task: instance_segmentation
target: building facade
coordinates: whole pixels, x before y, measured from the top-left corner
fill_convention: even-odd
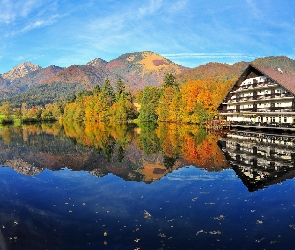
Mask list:
[[[219,107],[220,116],[234,124],[241,124],[267,126],[274,126],[291,127],[295,126],[295,75],[288,74],[279,69],[277,70],[256,66],[250,64],[242,74],[233,87],[229,92]]]

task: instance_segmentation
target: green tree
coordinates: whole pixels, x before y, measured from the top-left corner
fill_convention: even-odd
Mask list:
[[[116,85],[116,91],[115,93],[116,101],[118,101],[121,95],[125,93],[125,86],[121,78],[119,78]]]
[[[113,104],[115,100],[115,94],[113,89],[108,78],[106,78],[102,87],[101,94],[101,99],[105,99],[106,103],[108,107],[111,107],[112,103]]]
[[[52,114],[51,110],[47,109],[43,109],[41,115],[41,120],[53,120],[54,118]]]
[[[101,92],[101,88],[100,88],[99,84],[96,84],[93,90],[93,95],[96,95],[100,93]]]
[[[140,114],[138,118],[141,121],[157,121],[158,116],[156,112],[156,110],[158,106],[160,96],[160,92],[158,88],[154,87],[145,87],[143,91],[141,102],[141,107]]]
[[[178,84],[176,83],[176,79],[171,73],[167,73],[164,78],[163,82],[164,86],[164,88],[169,87],[174,87],[178,88]]]

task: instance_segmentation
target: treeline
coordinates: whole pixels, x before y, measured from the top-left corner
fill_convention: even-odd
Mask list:
[[[83,91],[78,93],[71,102],[66,103],[64,109],[63,120],[73,120],[83,122],[123,122],[134,119],[138,116],[138,112],[133,102],[132,96],[130,92],[125,89],[125,84],[119,78],[114,89],[113,88],[108,78],[104,82],[101,88],[97,84],[92,91]]]
[[[36,106],[28,107],[26,103],[22,103],[21,107],[19,108],[12,108],[9,102],[4,102],[0,107],[0,124],[4,124],[23,123],[30,122],[51,121],[55,121],[59,119],[59,117],[62,117],[63,113],[64,106],[62,103],[58,103],[48,104],[44,108],[40,106]]]
[[[0,107],[0,114],[2,114],[2,123],[7,123],[14,122],[17,117],[21,122],[46,121],[62,119],[66,121],[89,122],[121,122],[132,121],[136,119],[140,122],[165,122],[201,124],[217,115],[217,109],[222,100],[234,83],[236,79],[228,79],[220,77],[211,77],[200,80],[192,80],[182,84],[177,83],[176,77],[171,74],[166,74],[161,87],[146,87],[134,96],[127,90],[122,80],[118,79],[113,89],[109,78],[106,79],[101,87],[97,84],[92,90],[84,90],[72,95],[72,98],[66,102],[55,102],[44,107],[40,106],[27,107],[27,103],[22,103],[20,108],[12,108],[8,102],[4,103]]]
[[[224,78],[215,78],[211,77],[203,80],[192,80],[180,85],[177,82],[174,76],[170,74],[167,74],[163,82],[163,86],[161,88],[153,87],[147,87],[137,96],[137,100],[140,102],[141,106],[139,117],[138,117],[140,121],[158,121],[184,123],[194,123],[201,124],[217,115],[217,109],[222,100],[234,83],[235,79],[228,80]]]

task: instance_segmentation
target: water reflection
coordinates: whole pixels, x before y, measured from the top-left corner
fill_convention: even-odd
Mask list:
[[[250,192],[295,177],[295,154],[294,149],[295,135],[265,133],[250,131],[231,131],[222,138],[218,135],[209,134],[203,129],[197,126],[181,126],[174,124],[145,124],[138,126],[127,124],[106,125],[102,123],[81,125],[74,123],[67,124],[51,123],[53,124],[29,125],[21,127],[5,127],[0,130],[0,164],[11,167],[23,174],[31,176],[38,174],[46,169],[59,170],[66,168],[76,171],[84,170],[97,177],[101,177],[111,173],[127,181],[141,181],[150,183],[160,179],[169,173],[184,166],[193,165],[211,171],[220,171],[224,169],[232,168]]]
[[[62,124],[55,123],[53,124],[29,125],[17,128],[7,127],[0,129],[0,151],[0,164],[12,167],[18,172],[28,175],[38,174],[45,169],[56,170],[67,168],[74,170],[85,170],[94,175],[99,177],[112,173],[126,180],[142,181],[149,183],[159,179],[168,173],[178,168],[192,164],[210,171],[217,171],[230,167],[216,143],[217,136],[209,135],[202,129],[196,126],[182,126],[162,124],[145,124],[138,127],[127,124],[106,125],[102,123],[81,125],[76,123]]]
[[[291,179],[267,188],[262,187],[292,177],[294,162],[293,158],[294,139],[291,135],[285,136],[243,132],[230,133],[219,141],[222,151],[216,142],[220,136],[211,134],[196,126],[183,126],[159,124],[147,124],[136,127],[125,124],[113,126],[102,124],[67,124],[61,125],[57,123],[37,126],[27,126],[16,128],[6,127],[0,129],[0,166],[0,184],[1,188],[0,203],[0,249],[70,249],[222,249],[294,249],[295,209],[294,191],[295,180]],[[225,156],[229,159],[230,164],[226,161]]]
[[[226,136],[226,138],[221,139],[219,143],[232,167],[239,177],[247,187],[249,191],[255,191],[273,184],[280,183],[285,180],[295,177],[295,135],[266,133],[250,131],[231,131]]]

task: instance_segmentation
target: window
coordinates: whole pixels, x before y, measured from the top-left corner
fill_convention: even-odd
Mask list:
[[[287,117],[285,115],[284,117],[284,123],[288,122],[287,121]]]

